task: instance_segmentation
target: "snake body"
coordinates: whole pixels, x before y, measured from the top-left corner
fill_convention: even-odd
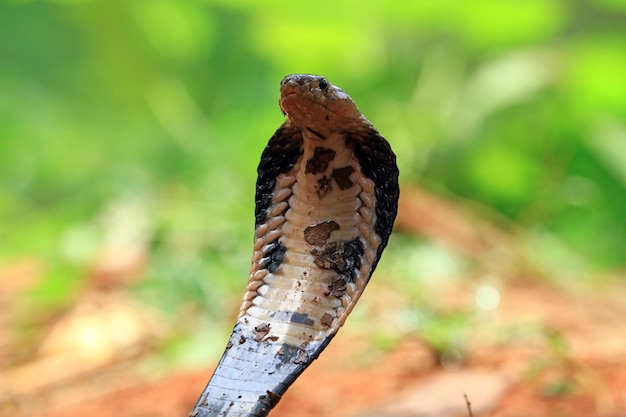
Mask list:
[[[388,241],[396,215],[399,192],[396,159],[389,144],[360,112],[348,94],[322,77],[310,75],[289,75],[281,81],[279,104],[287,119],[270,140],[262,155],[258,170],[256,196],[254,249],[249,280],[235,327],[218,366],[190,415],[194,417],[233,416],[266,416],[287,389],[328,344],[351,312],[370,278]]]

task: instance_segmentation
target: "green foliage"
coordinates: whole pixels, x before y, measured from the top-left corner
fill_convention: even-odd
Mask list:
[[[295,72],[322,73],[347,90],[396,149],[404,182],[423,182],[495,208],[531,232],[549,234],[599,268],[624,267],[626,195],[626,76],[626,31],[623,24],[626,11],[619,1],[585,2],[530,0],[513,4],[496,0],[459,2],[443,1],[384,2],[328,1],[299,6],[284,1],[60,0],[40,1],[0,1],[0,260],[7,261],[22,256],[36,256],[47,262],[54,293],[75,287],[73,280],[58,280],[54,271],[78,267],[62,253],[63,243],[72,230],[96,223],[104,207],[124,196],[144,200],[152,220],[145,234],[151,254],[145,287],[166,285],[153,293],[171,308],[189,299],[209,310],[232,285],[239,290],[245,279],[252,232],[255,167],[262,148],[283,119],[276,104],[278,82],[285,74]],[[93,254],[103,239],[104,229],[92,228]]]

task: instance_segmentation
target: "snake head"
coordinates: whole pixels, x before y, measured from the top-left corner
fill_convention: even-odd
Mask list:
[[[360,122],[363,117],[350,96],[341,89],[329,83],[325,77],[305,74],[293,74],[287,76],[281,81],[279,105],[290,121],[301,128],[308,128],[321,133],[327,134],[343,130],[353,122]]]

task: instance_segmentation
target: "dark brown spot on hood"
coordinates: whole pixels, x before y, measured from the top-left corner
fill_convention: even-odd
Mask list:
[[[345,271],[346,263],[343,256],[344,254],[344,242],[331,242],[323,247],[322,249],[312,249],[311,254],[315,257],[314,261],[317,266],[324,269],[334,269],[341,272]]]
[[[327,170],[329,164],[334,158],[336,154],[334,150],[321,147],[316,147],[314,151],[313,157],[306,161],[306,165],[305,174],[309,173],[314,174],[321,173]]]
[[[354,184],[352,180],[349,178],[351,174],[355,172],[355,169],[351,166],[347,166],[342,168],[333,169],[331,176],[335,181],[342,191],[351,188]]]
[[[328,327],[330,327],[332,324],[333,317],[329,314],[328,313],[324,313],[321,318],[320,322],[324,325]],[[344,285],[344,290],[345,288],[345,283]]]
[[[363,245],[358,237],[353,240],[344,242],[331,242],[324,245],[322,249],[314,248],[310,252],[314,257],[314,263],[319,267],[325,269],[331,269],[340,273],[346,281],[353,281],[357,272],[361,267],[361,259],[363,255]]]
[[[262,323],[260,324],[254,328],[255,337],[255,341],[258,342],[262,341],[265,336],[269,333],[270,329],[270,324],[268,323]]]
[[[335,297],[341,297],[345,294],[346,290],[346,283],[344,279],[340,277],[331,282],[328,287],[328,291],[324,293],[326,294],[324,295],[331,295]]]
[[[298,352],[298,353],[293,362],[295,364],[308,364],[309,360],[309,356],[307,352],[301,348]]]
[[[328,240],[332,232],[332,231],[340,229],[339,224],[331,220],[332,221],[323,222],[316,225],[307,227],[304,231],[304,238],[306,242],[312,245],[321,246]]]
[[[330,191],[332,191],[332,187],[330,179],[326,176],[323,176],[317,180],[316,191],[319,199],[321,199]]]

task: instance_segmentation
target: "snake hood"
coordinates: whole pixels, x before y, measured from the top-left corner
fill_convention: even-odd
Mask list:
[[[399,192],[396,159],[389,144],[360,112],[348,94],[322,77],[310,75],[289,75],[281,81],[279,105],[287,118],[270,139],[261,156],[256,187],[255,230],[251,271],[237,321],[220,362],[192,412],[191,417],[215,417],[220,416],[265,417],[292,383],[324,349],[345,321],[363,292],[387,244],[396,215]]]

